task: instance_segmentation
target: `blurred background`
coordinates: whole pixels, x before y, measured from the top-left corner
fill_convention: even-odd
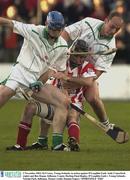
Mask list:
[[[115,58],[114,63],[125,63],[129,64],[130,62],[130,6],[130,0],[0,0],[0,16],[6,17],[27,23],[44,24],[48,11],[53,10],[57,10],[63,13],[67,25],[71,24],[86,17],[92,17],[104,20],[107,16],[111,10],[115,9],[123,15],[125,20],[125,24],[122,30],[117,36],[117,45],[118,49],[119,49]],[[18,53],[22,43],[22,37],[12,33],[9,29],[0,27],[0,62],[15,62]]]
[[[92,17],[104,20],[108,15],[111,10],[116,10],[122,14],[124,18],[125,22],[123,27],[121,31],[116,35],[116,41],[118,50],[113,63],[114,65],[118,65],[125,66],[128,70],[124,69],[125,75],[127,70],[127,75],[124,76],[125,82],[127,89],[125,93],[126,99],[129,95],[130,98],[130,89],[127,84],[130,84],[130,74],[128,75],[129,70],[128,68],[130,63],[130,0],[0,0],[0,16],[21,21],[26,23],[43,24],[45,23],[46,16],[48,12],[53,10],[57,10],[63,13],[67,26],[86,17]],[[10,30],[6,28],[0,27],[0,70],[4,68],[3,64],[7,63],[11,63],[15,62],[21,46],[23,41],[22,37],[16,34],[13,34]],[[121,75],[119,67],[118,69],[119,72]],[[121,78],[118,74],[118,78],[122,79]],[[7,72],[7,65],[6,67],[5,66]],[[3,74],[1,71],[0,75]],[[112,76],[116,76],[112,74]]]

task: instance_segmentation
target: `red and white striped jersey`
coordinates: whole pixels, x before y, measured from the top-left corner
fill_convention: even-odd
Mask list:
[[[71,69],[70,65],[70,61],[68,59],[67,63],[67,67],[66,69],[69,77],[96,77],[94,66],[86,61],[84,62],[82,66],[74,67],[76,68]],[[70,95],[72,103],[79,107],[80,108],[82,108],[83,94],[84,87],[83,87],[73,90],[72,91],[69,95]],[[51,80],[51,79],[46,82],[55,86],[58,86],[58,80],[55,79]]]
[[[70,65],[68,60],[67,62],[67,67],[68,75],[72,77],[96,77],[94,66],[86,61],[84,62],[82,66],[77,67],[73,69],[70,68]],[[79,88],[71,92],[70,95],[72,103],[79,107],[80,108],[82,108],[83,94],[84,87],[80,87],[82,88]]]

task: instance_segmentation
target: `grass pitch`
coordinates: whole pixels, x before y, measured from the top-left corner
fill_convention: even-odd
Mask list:
[[[12,100],[5,106],[0,110],[0,170],[40,170],[38,171],[47,170],[83,170],[87,171],[94,170],[105,170],[103,171],[112,170],[130,170],[130,141],[125,144],[118,144],[96,127],[87,120],[82,117],[81,122],[81,144],[80,142],[81,152],[51,152],[51,150],[43,151],[34,151],[12,152],[8,152],[4,149],[10,145],[14,145],[16,141],[17,129],[19,122],[21,111],[23,110],[25,102],[21,101]],[[129,108],[130,106],[130,102],[104,102],[111,122],[116,124],[130,133],[130,112]],[[28,145],[36,141],[38,136],[39,128],[39,123],[36,117],[33,122],[33,127],[28,139]],[[89,113],[93,115],[93,114],[88,105],[84,107],[87,108]],[[50,131],[49,140],[49,148],[51,145],[51,133]],[[67,140],[67,135],[64,136],[64,142],[68,141]]]

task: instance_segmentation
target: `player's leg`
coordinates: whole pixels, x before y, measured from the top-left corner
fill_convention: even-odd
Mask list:
[[[55,109],[55,113],[54,114],[52,128],[53,128],[52,141],[52,146],[53,150],[60,150],[58,149],[64,146],[62,146],[63,142],[63,133],[66,122],[68,110],[67,109],[70,102],[70,98],[64,94],[57,88],[51,85],[45,85],[47,86],[43,87],[39,93],[34,93],[33,96],[36,99],[41,101],[45,103],[54,105]]]
[[[49,129],[51,125],[49,124],[45,121],[43,120],[45,119],[40,118],[40,131],[37,141],[35,142],[31,145],[26,147],[26,150],[47,150],[48,148],[48,137]]]
[[[49,116],[52,120],[51,113],[53,117],[53,109],[48,105],[38,102],[34,101],[31,101],[26,104],[26,105],[24,109],[24,111],[21,117],[18,129],[18,133],[17,138],[16,145],[7,147],[6,149],[9,150],[24,150],[26,149],[27,151],[26,143],[27,145],[27,139],[31,129],[32,123],[32,122],[34,115],[36,115],[43,118],[45,117],[49,118]],[[42,128],[41,132],[46,134],[46,127],[44,127],[44,129]],[[44,149],[44,147],[41,147],[41,149]]]
[[[20,71],[16,70],[18,69],[14,67],[16,66],[14,66],[11,72],[9,77],[4,81],[3,80],[4,84],[5,85],[1,85],[0,88],[0,107],[2,107],[10,98],[16,94],[16,90],[20,85],[19,81],[17,81],[18,77],[22,77],[22,75],[17,73]]]
[[[37,105],[33,102],[29,102],[28,105],[27,103],[24,109],[24,112],[22,114],[18,128],[18,132],[17,136],[16,145],[7,147],[6,150],[24,150],[26,146],[27,142],[27,138],[29,134],[31,129],[32,123],[33,118],[36,113],[37,109]]]
[[[4,85],[0,85],[0,107],[2,107],[11,97],[15,95],[15,91],[12,89]]]
[[[39,102],[35,103],[37,104],[37,113],[36,113],[40,118],[40,131],[39,135],[38,140],[31,145],[26,147],[26,151],[27,149],[30,150],[43,150],[48,149],[48,134],[50,126],[52,123],[53,118],[54,114],[54,107],[51,105],[47,105]]]
[[[68,114],[67,124],[68,130],[68,134],[69,138],[68,143],[71,151],[78,151],[81,149],[79,148],[80,134],[79,119],[79,113],[73,109],[71,109]]]
[[[51,125],[45,122],[44,119],[41,119],[40,122],[40,128],[41,126],[40,131],[38,139],[38,142],[43,146],[48,148],[48,136],[49,130]]]
[[[105,108],[105,107],[99,95],[99,90],[98,83],[95,81],[92,86],[86,88],[85,93],[84,91],[84,96],[86,100],[91,106],[93,109],[93,110],[99,119],[101,123],[102,122],[104,125],[108,126],[110,124],[109,121]]]
[[[23,149],[25,149],[27,143],[27,139],[29,134],[31,130],[33,118],[36,113],[37,107],[37,106],[35,102],[29,102],[25,107],[22,115],[20,121],[18,129],[18,132],[16,144],[20,146]]]

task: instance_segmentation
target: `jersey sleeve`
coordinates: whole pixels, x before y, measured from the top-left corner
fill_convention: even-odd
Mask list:
[[[75,23],[71,25],[66,27],[65,30],[69,35],[69,36],[72,41],[76,39],[78,37],[82,39],[86,38],[85,39],[89,38],[86,36],[91,33],[93,34],[93,29],[98,23],[102,23],[102,21],[92,18],[86,17],[88,18],[85,18],[82,20]]]
[[[102,71],[107,72],[110,68],[114,59],[116,53],[114,53],[110,55],[103,55],[98,57],[94,64],[96,70],[98,70]]]
[[[69,57],[67,54],[68,50],[68,48],[65,48],[63,53],[62,54],[58,59],[55,64],[57,71],[65,71],[66,69],[66,64]]]
[[[76,38],[81,36],[82,31],[84,28],[84,21],[82,20],[80,21],[79,21],[71,25],[66,27],[65,30],[69,35],[69,36],[72,41],[76,39]]]
[[[109,70],[113,62],[114,58],[116,54],[117,53],[111,53],[113,54],[105,55],[98,55],[94,57],[94,61],[96,62],[93,63],[96,70],[98,70],[106,72]],[[112,39],[107,45],[110,49],[115,48],[116,48],[115,37],[112,38]]]
[[[116,54],[116,52],[108,55],[103,55],[97,56],[97,60],[96,58],[95,60],[96,56],[94,57],[95,61],[94,66],[96,70],[98,70],[106,72],[109,70],[113,62],[114,58]],[[111,39],[105,39],[101,41],[102,40],[98,39],[97,42],[98,40],[100,45],[100,41],[103,45],[104,43],[107,47],[107,49],[103,49],[103,50],[107,50],[109,51],[111,49],[115,49],[116,47],[116,39],[114,35]],[[102,48],[102,45],[101,46]],[[102,49],[101,50],[102,52]]]
[[[15,21],[14,20],[12,21],[14,25],[13,32],[18,34],[24,37],[24,38],[29,39],[31,35],[32,28],[33,28],[36,26],[32,24],[25,24],[21,22]]]

